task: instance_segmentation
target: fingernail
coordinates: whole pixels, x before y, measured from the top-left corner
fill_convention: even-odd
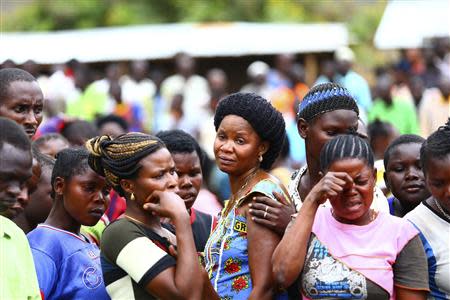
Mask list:
[[[250,214],[252,212],[254,211],[251,209],[249,209]]]
[[[250,202],[249,207],[252,207],[252,204]],[[254,198],[253,197],[253,199],[254,199]]]

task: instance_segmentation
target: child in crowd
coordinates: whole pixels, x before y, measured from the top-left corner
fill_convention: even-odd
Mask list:
[[[58,133],[48,133],[44,135],[43,135],[36,139],[33,143],[41,153],[48,155],[54,158],[58,152],[69,147],[69,143],[65,137]]]
[[[202,166],[203,154],[197,142],[193,137],[181,130],[172,130],[170,131],[163,131],[157,134],[157,135],[164,143],[171,154],[175,163],[175,167],[178,178],[178,194],[184,201],[189,214],[197,252],[203,252],[207,241],[217,220],[212,216],[192,208],[199,194],[203,181]]]
[[[104,178],[96,174],[88,165],[88,152],[83,149],[66,149],[58,153],[51,179],[53,204],[51,211],[44,224],[39,224],[28,236],[34,259],[41,293],[45,299],[109,299],[105,289],[101,271],[99,248],[93,244],[84,236],[80,232],[81,225],[92,226],[99,221],[107,207],[107,197],[109,189]]]
[[[428,260],[428,265],[429,283],[431,292],[428,299],[450,299],[450,253],[449,249],[450,241],[450,119],[445,125],[429,136],[420,149],[420,157],[427,186],[432,196],[421,203],[412,211],[404,217],[411,221],[420,231],[420,235]]]
[[[390,211],[391,215],[402,217],[412,210],[423,201],[427,199],[430,195],[425,183],[425,180],[420,161],[420,149],[425,139],[416,135],[403,135],[391,142],[386,151],[384,157],[384,165],[385,169],[384,178],[387,187],[391,192],[394,195],[388,199]]]

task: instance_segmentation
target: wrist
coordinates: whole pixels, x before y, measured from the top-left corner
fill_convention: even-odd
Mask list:
[[[177,223],[181,223],[183,224],[187,222],[188,223],[190,223],[190,217],[186,210],[182,212],[177,212],[173,214],[170,218],[174,224],[175,226]]]

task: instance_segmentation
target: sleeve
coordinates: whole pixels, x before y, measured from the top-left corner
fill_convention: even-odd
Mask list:
[[[407,243],[398,255],[395,263],[393,267],[394,279],[394,285],[403,288],[415,290],[422,290],[429,291],[428,276],[428,268],[426,255],[421,241],[419,235],[417,235]]]
[[[127,273],[135,282],[144,287],[161,272],[176,265],[176,260],[163,250],[148,237],[143,234],[137,227],[129,223],[122,223],[123,226],[114,226],[113,230],[109,230],[105,231],[102,238],[101,249],[106,257]]]
[[[53,291],[56,286],[55,284],[58,277],[58,274],[55,262],[45,253],[39,250],[31,248],[36,270],[39,286],[43,299],[47,299],[51,295]]]

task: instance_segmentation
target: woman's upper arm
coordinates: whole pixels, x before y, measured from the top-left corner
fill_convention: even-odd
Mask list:
[[[271,300],[272,298],[274,287],[274,282],[272,278],[272,269],[271,258],[274,250],[279,242],[280,238],[276,233],[269,229],[254,222],[249,215],[247,210],[246,215],[247,213],[248,230],[247,234],[248,244],[248,252],[250,272],[252,277],[253,289],[262,293],[258,295],[258,299],[263,299],[266,297]]]
[[[408,295],[403,298],[398,297],[398,299],[426,299],[426,296],[429,290],[429,283],[428,266],[425,252],[419,236],[417,235],[407,243],[399,253],[393,266],[394,278],[394,285],[401,295]]]

